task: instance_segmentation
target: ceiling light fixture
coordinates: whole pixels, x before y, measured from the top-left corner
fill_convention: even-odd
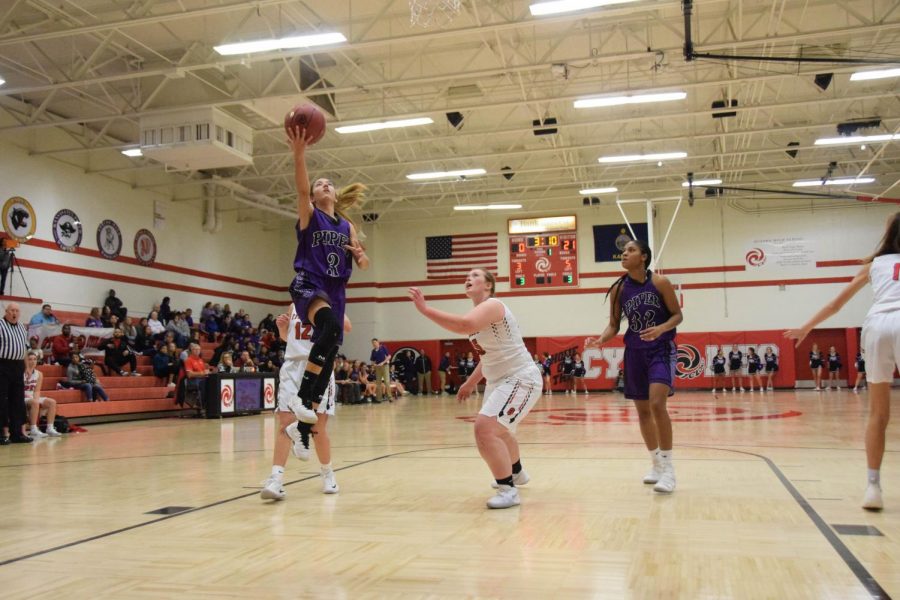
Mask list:
[[[0,79],[0,86],[4,85],[5,84],[5,80],[1,78]]]
[[[607,156],[598,158],[598,162],[603,163],[618,163],[644,161],[658,161],[687,158],[687,152],[668,152],[666,153],[643,154],[633,155]]]
[[[287,49],[303,48],[347,42],[346,38],[342,33],[333,32],[273,39],[267,39],[214,46],[214,50],[221,55],[230,55],[247,54]]]
[[[121,153],[126,156],[131,157],[139,157],[143,155],[141,148],[129,148],[131,149],[122,150]]]
[[[522,204],[493,204],[489,205],[460,205],[454,206],[454,210],[459,211],[468,211],[491,210],[513,210],[522,208]]]
[[[900,68],[893,68],[891,69],[864,71],[853,73],[850,78],[851,81],[862,81],[879,79],[896,77],[900,77]]]
[[[853,145],[862,143],[883,142],[894,140],[900,140],[900,134],[875,134],[877,135],[853,136],[842,136],[830,138],[822,138],[815,140],[814,145]]]
[[[875,183],[875,177],[849,177],[829,179],[803,180],[793,182],[793,187],[814,187],[826,185],[849,185]]]
[[[531,4],[529,8],[532,16],[543,16],[588,9],[617,4],[622,4],[637,1],[635,0],[556,0]]]
[[[414,180],[423,180],[443,178],[449,178],[473,176],[482,175],[486,174],[486,170],[481,168],[474,169],[468,169],[440,172],[435,172],[415,173],[406,175],[407,179]]]
[[[431,124],[434,122],[431,118],[425,117],[417,118],[378,122],[341,126],[334,128],[339,133],[344,134],[366,132],[387,129],[417,126]]]
[[[721,179],[704,179],[699,180],[694,180],[691,182],[683,182],[681,187],[687,188],[691,186],[691,185],[696,186],[716,185],[722,183]]]
[[[669,92],[616,96],[585,98],[576,100],[573,104],[574,108],[583,108],[606,107],[633,104],[637,104],[681,100],[687,97],[686,92],[679,91],[677,92]]]
[[[618,191],[618,187],[604,187],[600,188],[583,189],[578,192],[582,195],[602,194],[609,193],[614,193]]]

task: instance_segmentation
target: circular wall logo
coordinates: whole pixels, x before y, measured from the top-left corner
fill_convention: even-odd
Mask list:
[[[268,404],[273,402],[275,393],[274,390],[274,386],[270,383],[266,383],[264,389],[264,401]]]
[[[11,197],[5,203],[3,209],[3,226],[8,235],[20,242],[26,242],[33,237],[36,229],[36,218],[34,210],[30,204],[25,198],[19,197]]]
[[[155,261],[157,250],[157,246],[154,235],[147,229],[141,229],[136,233],[134,241],[134,251],[137,261],[144,266],[151,266]]]
[[[62,250],[68,252],[74,252],[81,244],[83,237],[83,227],[76,213],[68,209],[62,209],[56,213],[54,217],[52,227],[54,239],[58,247]]]
[[[766,256],[764,251],[760,248],[754,248],[749,250],[745,256],[745,260],[748,265],[752,267],[759,267],[765,264],[766,260]]]
[[[99,225],[97,231],[97,244],[100,254],[105,258],[112,260],[118,257],[121,252],[122,246],[122,234],[117,224],[111,220],[104,220]]]
[[[704,373],[706,366],[705,360],[697,348],[688,344],[683,344],[677,346],[676,361],[676,374],[677,378],[690,380],[699,377]]]

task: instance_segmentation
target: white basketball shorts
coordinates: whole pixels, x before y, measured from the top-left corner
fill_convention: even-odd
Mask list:
[[[864,323],[861,338],[861,342],[866,362],[866,379],[871,383],[881,383],[892,382],[894,370],[900,358],[900,312],[874,314],[867,318]]]
[[[306,361],[285,361],[279,372],[279,387],[277,407],[277,412],[293,412],[290,407],[296,402],[300,401],[297,395],[306,365]],[[334,376],[332,371],[329,384],[323,396],[323,400],[316,411],[321,414],[335,415],[336,386]]]
[[[527,368],[494,381],[489,381],[486,386],[484,394],[484,402],[479,414],[497,418],[498,422],[514,433],[519,423],[529,412],[541,396],[542,392],[542,375],[536,366],[531,365]]]

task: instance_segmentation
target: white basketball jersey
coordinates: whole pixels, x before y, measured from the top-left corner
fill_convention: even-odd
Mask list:
[[[290,316],[290,320],[288,334],[286,342],[285,360],[298,361],[304,361],[308,360],[312,346],[311,337],[313,330],[312,326],[303,324],[292,305]]]
[[[38,377],[38,372],[35,368],[30,377],[27,372],[24,375],[24,397],[27,401],[33,399],[34,394],[34,390],[36,389]]]
[[[534,368],[534,363],[524,344],[516,319],[506,305],[496,299],[492,298],[486,301],[500,302],[504,309],[504,318],[500,321],[493,323],[482,331],[469,335],[469,339],[481,356],[482,371],[485,378],[490,382],[501,378],[506,375],[528,368]]]
[[[900,310],[900,254],[889,254],[876,257],[870,266],[869,277],[874,295],[873,303],[867,316],[892,312]]]

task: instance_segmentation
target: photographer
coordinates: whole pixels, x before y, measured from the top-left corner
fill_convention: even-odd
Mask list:
[[[7,238],[2,238],[0,241],[0,295],[4,295],[5,293],[7,274],[11,268],[14,255],[14,251]]]

